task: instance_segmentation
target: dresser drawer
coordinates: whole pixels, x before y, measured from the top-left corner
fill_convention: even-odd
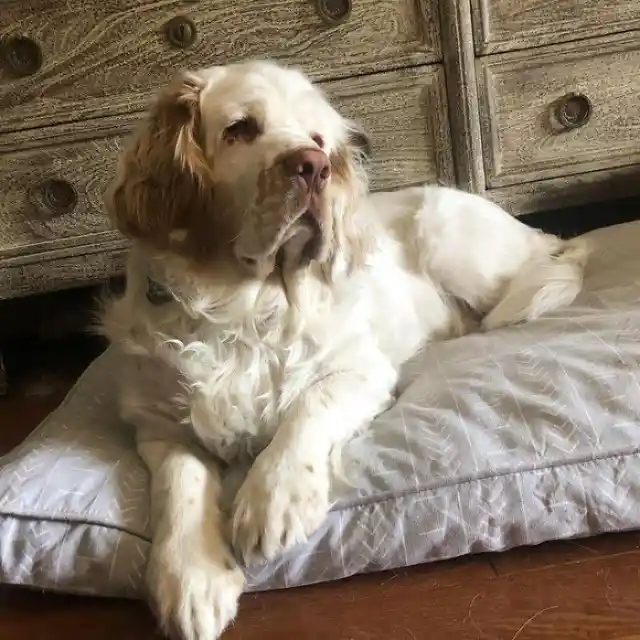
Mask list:
[[[152,0],[142,3],[137,0],[69,0],[62,2],[47,0],[4,0],[0,28],[4,64],[0,65],[0,132],[144,109],[153,89],[164,84],[178,68],[197,68],[247,58],[268,57],[301,66],[315,79],[345,77],[439,60],[440,55],[437,0],[274,0],[260,3],[247,0]],[[326,6],[337,14],[353,5],[349,15],[334,25],[322,19],[318,6]]]
[[[57,248],[93,243],[113,238],[103,207],[103,194],[114,173],[117,158],[128,131],[134,122],[120,122],[121,134],[36,149],[20,150],[21,141],[34,145],[46,143],[38,141],[38,132],[23,132],[14,137],[12,144],[19,150],[0,154],[0,257],[33,254]],[[370,167],[373,189],[390,188],[422,182],[440,182],[451,184],[454,180],[449,140],[444,73],[440,64],[324,83],[323,87],[341,113],[363,123],[371,137],[373,154]],[[66,136],[75,136],[82,130],[83,122],[69,127],[58,127],[46,134],[51,137],[60,128]],[[112,127],[119,120],[111,118]],[[95,122],[86,126],[92,130]]]
[[[483,54],[501,51],[514,50],[608,34],[640,28],[640,0],[555,0],[551,2],[547,0],[472,0],[475,45],[477,53]]]
[[[583,172],[626,166],[640,162],[640,82],[638,74],[640,67],[640,39],[626,35],[624,40],[598,39],[585,43],[548,47],[535,54],[524,52],[497,55],[479,59],[477,72],[483,146],[487,186],[495,187],[571,175]]]
[[[451,150],[444,70],[441,65],[430,66],[324,83],[323,87],[333,103],[342,114],[362,123],[371,138],[372,148],[372,158],[369,170],[371,177],[371,189],[376,190],[389,189],[426,182],[432,183],[453,184],[455,180]]]
[[[117,136],[34,149],[22,150],[0,155],[0,258],[29,254],[81,244],[93,244],[114,235],[109,229],[108,221],[103,208],[103,193],[107,181],[111,179],[121,139]]]

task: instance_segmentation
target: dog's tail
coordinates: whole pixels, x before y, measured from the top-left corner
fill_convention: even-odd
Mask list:
[[[592,248],[585,239],[579,238],[565,241],[551,235],[544,235],[541,249],[538,256],[528,261],[509,283],[503,295],[497,304],[483,319],[483,327],[488,330],[537,318],[543,314],[571,304],[582,288],[584,270]]]

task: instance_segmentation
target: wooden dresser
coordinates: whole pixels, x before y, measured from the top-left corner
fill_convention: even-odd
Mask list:
[[[317,0],[147,0],[0,0],[0,299],[78,286],[121,272],[126,244],[108,225],[101,200],[125,135],[141,116],[155,90],[180,67],[196,68],[244,58],[267,57],[300,66],[327,89],[342,112],[363,122],[373,138],[373,187],[386,189],[424,182],[451,184],[489,195],[516,214],[640,192],[640,0]]]

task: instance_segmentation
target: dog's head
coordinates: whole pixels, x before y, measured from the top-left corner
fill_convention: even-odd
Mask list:
[[[182,72],[157,100],[148,119],[122,157],[115,180],[108,195],[108,206],[118,228],[126,235],[163,250],[173,250],[203,260],[225,260],[250,277],[266,277],[280,260],[293,269],[313,261],[326,262],[344,234],[346,217],[366,185],[360,162],[368,144],[362,132],[336,112],[321,92],[301,73],[261,61],[217,67],[194,73]]]

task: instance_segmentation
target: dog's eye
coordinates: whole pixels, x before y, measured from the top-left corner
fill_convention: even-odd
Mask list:
[[[223,139],[230,144],[240,141],[245,142],[252,142],[260,133],[259,125],[256,119],[252,117],[245,117],[226,127],[223,133]]]

